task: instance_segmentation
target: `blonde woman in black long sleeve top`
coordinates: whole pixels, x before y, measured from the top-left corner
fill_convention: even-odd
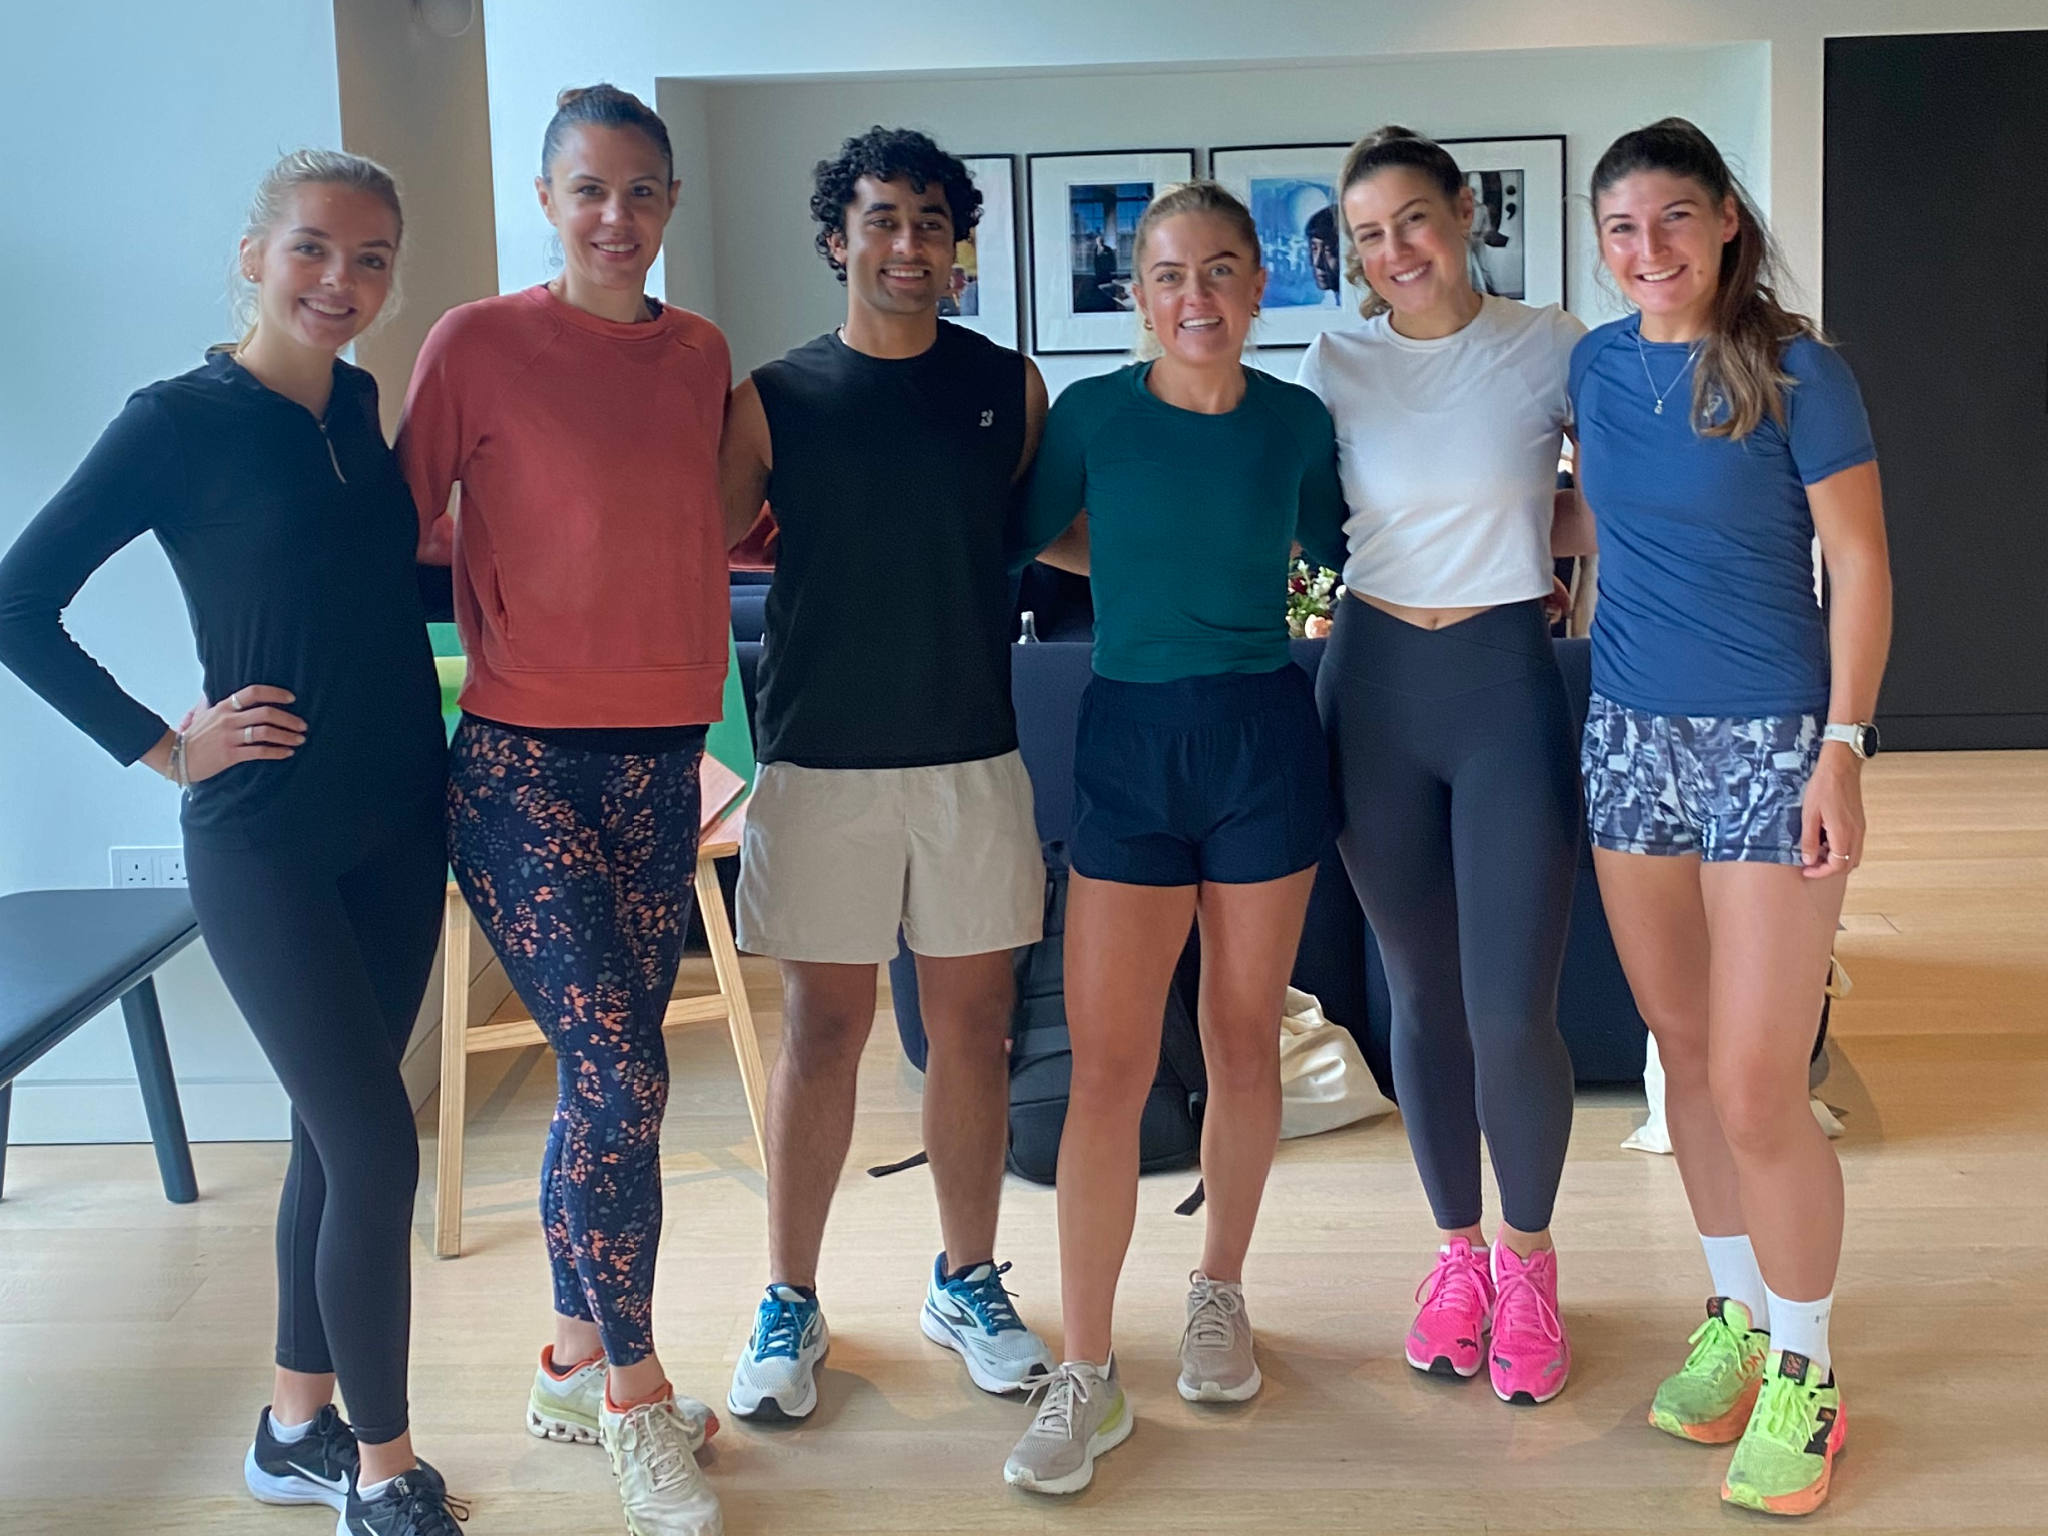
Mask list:
[[[244,1465],[250,1491],[270,1503],[330,1503],[360,1536],[455,1536],[441,1478],[413,1455],[407,1413],[410,1223],[419,1161],[415,1129],[399,1066],[436,950],[445,874],[444,751],[437,691],[413,564],[417,515],[379,427],[375,380],[335,356],[374,320],[390,291],[402,223],[395,187],[383,169],[351,155],[306,150],[282,160],[259,189],[240,261],[256,295],[256,323],[239,348],[215,350],[197,370],[141,389],[0,563],[0,661],[125,765],[140,761],[187,789],[183,818],[190,893],[213,959],[293,1103],[293,1145],[278,1220],[279,1303],[276,1386]],[[177,729],[128,694],[66,634],[60,615],[93,571],[144,532],[163,545],[187,599],[209,699]],[[354,1429],[331,1406],[338,1379]]]

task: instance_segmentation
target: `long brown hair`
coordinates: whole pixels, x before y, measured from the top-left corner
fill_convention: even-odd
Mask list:
[[[1341,166],[1336,193],[1340,212],[1344,195],[1356,185],[1389,168],[1402,167],[1418,171],[1444,196],[1455,213],[1466,184],[1463,172],[1445,148],[1405,127],[1388,124],[1363,137],[1348,151]],[[1392,309],[1367,280],[1355,240],[1350,236],[1348,220],[1339,220],[1344,226],[1345,277],[1364,294],[1358,306],[1361,316],[1369,320]]]
[[[1695,182],[1718,208],[1732,198],[1736,213],[1737,233],[1723,245],[1710,325],[1695,374],[1692,405],[1693,425],[1703,435],[1742,440],[1768,416],[1782,428],[1786,421],[1785,392],[1794,382],[1781,365],[1786,346],[1801,336],[1827,340],[1813,320],[1784,306],[1777,294],[1783,282],[1781,255],[1753,201],[1711,140],[1691,121],[1673,116],[1619,137],[1598,160],[1590,184],[1597,226],[1600,197],[1623,178],[1643,171],[1661,172]]]

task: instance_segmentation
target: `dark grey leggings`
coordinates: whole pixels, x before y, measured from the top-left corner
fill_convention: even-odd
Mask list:
[[[293,1136],[276,1229],[278,1280],[277,1365],[306,1373],[334,1372],[359,1440],[384,1444],[407,1431],[411,1234],[419,1148],[400,1063],[427,984],[439,935],[446,876],[445,818],[438,800],[426,804],[413,824],[340,870],[293,847],[240,851],[186,847],[190,893],[211,958],[291,1100]]]
[[[1572,1119],[1573,1069],[1556,1024],[1557,991],[1568,924],[1580,814],[1580,788],[1568,703],[1539,601],[1504,605],[1439,631],[1422,630],[1354,598],[1342,602],[1318,681],[1318,700],[1340,778],[1346,821],[1339,849],[1382,952],[1392,1001],[1391,1054],[1398,1102],[1437,1225],[1456,1230],[1481,1221],[1480,1138],[1484,1129],[1508,1224],[1528,1232],[1549,1227]]]

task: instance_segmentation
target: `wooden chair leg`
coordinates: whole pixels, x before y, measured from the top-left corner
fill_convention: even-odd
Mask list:
[[[196,1177],[164,1032],[157,992],[152,979],[145,979],[120,998],[166,1198],[175,1203],[192,1203],[198,1199]]]
[[[470,988],[472,919],[460,890],[451,881],[446,896],[443,943],[444,984],[441,1029],[441,1068],[435,1210],[435,1254],[442,1259],[461,1254],[467,1063],[467,1034]]]
[[[742,970],[714,859],[701,855],[697,865],[696,892],[717,979],[727,1006],[728,1021],[763,1171],[768,1166],[765,1127],[766,1080]]]

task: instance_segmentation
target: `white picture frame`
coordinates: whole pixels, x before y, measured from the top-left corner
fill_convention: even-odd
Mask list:
[[[1017,156],[1013,154],[960,155],[983,199],[978,223],[956,246],[957,287],[951,284],[939,310],[942,317],[1008,348],[1017,349],[1021,343],[1019,260],[1017,221]]]
[[[1135,222],[1160,186],[1193,179],[1196,161],[1193,149],[1033,154],[1028,156],[1033,350],[1042,354],[1117,353],[1132,349],[1137,324],[1129,296]]]
[[[1244,202],[1258,228],[1267,279],[1266,297],[1251,337],[1254,347],[1305,347],[1324,331],[1358,323],[1365,290],[1349,281],[1343,272],[1346,245],[1337,198],[1337,180],[1349,143],[1219,146],[1209,151],[1209,176]]]
[[[1567,206],[1565,172],[1566,139],[1561,135],[1530,135],[1488,139],[1446,138],[1438,141],[1454,156],[1476,198],[1473,257],[1475,286],[1535,306],[1566,304],[1565,223]],[[1492,243],[1490,235],[1506,243]]]

